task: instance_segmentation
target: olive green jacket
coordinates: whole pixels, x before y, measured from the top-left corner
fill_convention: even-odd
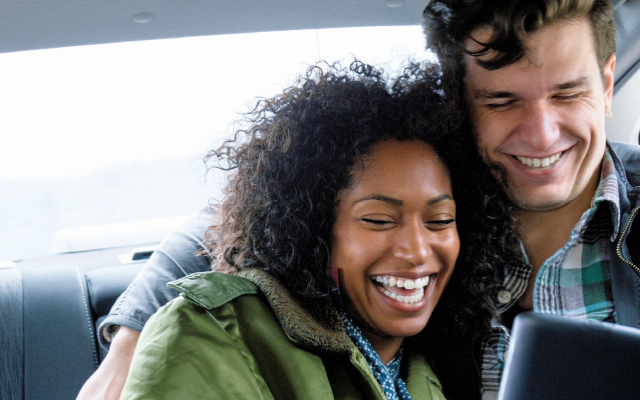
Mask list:
[[[181,296],[160,309],[149,321],[141,335],[121,399],[231,399],[235,400],[284,399],[324,400],[333,399],[387,399],[365,360],[345,332],[338,312],[329,304],[317,304],[303,309],[276,280],[262,271],[251,270],[242,272],[242,277],[212,272],[197,273],[168,284],[181,292]],[[402,372],[413,400],[444,399],[439,382],[421,352],[406,345]]]

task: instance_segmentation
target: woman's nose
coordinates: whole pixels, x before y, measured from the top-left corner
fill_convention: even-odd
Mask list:
[[[431,245],[430,234],[429,230],[425,227],[422,221],[418,222],[413,222],[401,228],[395,238],[396,242],[393,247],[393,255],[397,258],[407,261],[416,266],[425,264],[433,252]]]

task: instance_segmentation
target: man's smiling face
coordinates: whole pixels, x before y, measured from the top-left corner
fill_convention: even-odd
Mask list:
[[[486,70],[478,65],[473,57],[466,56],[467,70],[465,81],[465,94],[472,111],[479,147],[487,161],[501,165],[507,173],[509,195],[521,209],[536,211],[554,210],[566,206],[581,196],[592,197],[598,182],[599,168],[605,149],[604,117],[611,104],[615,55],[610,56],[605,63],[603,78],[597,60],[591,28],[586,18],[552,24],[530,35],[526,43],[526,55],[518,62],[493,71]],[[470,35],[478,42],[487,42],[492,30],[480,27]],[[465,44],[468,50],[477,50],[478,44],[469,38]]]

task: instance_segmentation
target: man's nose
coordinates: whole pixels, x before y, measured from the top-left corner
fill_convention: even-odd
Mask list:
[[[394,257],[407,261],[416,266],[425,264],[433,252],[431,240],[431,233],[424,225],[423,221],[414,221],[403,226],[396,236],[396,243],[393,248]]]
[[[521,126],[519,127],[521,138],[533,148],[537,150],[544,150],[550,147],[560,139],[559,117],[555,109],[545,101],[534,101],[523,109],[523,117]]]

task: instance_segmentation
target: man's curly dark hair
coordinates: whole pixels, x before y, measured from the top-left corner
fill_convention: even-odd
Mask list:
[[[488,70],[495,70],[514,63],[527,54],[526,39],[533,33],[555,23],[585,18],[589,21],[593,35],[595,50],[602,75],[606,59],[616,51],[614,13],[614,7],[611,0],[431,0],[423,12],[423,27],[427,42],[427,46],[435,52],[445,72],[447,83],[459,86],[466,74],[465,54],[476,58],[477,64]],[[478,43],[480,50],[476,51],[465,50],[465,42],[475,30],[484,26],[492,29],[492,35],[487,43]],[[493,50],[497,52],[489,59],[479,59]]]
[[[313,67],[293,86],[273,98],[260,100],[244,121],[247,128],[238,130],[233,139],[207,155],[208,162],[215,161],[218,168],[232,170],[215,223],[207,230],[207,245],[214,255],[215,270],[232,272],[250,268],[263,269],[279,280],[302,305],[333,298],[335,283],[329,273],[332,237],[338,191],[351,185],[353,167],[362,161],[374,144],[390,139],[423,141],[432,145],[450,171],[462,249],[451,280],[438,309],[444,320],[451,322],[453,327],[463,328],[472,321],[483,321],[485,326],[495,313],[494,298],[501,286],[505,265],[519,261],[512,229],[511,208],[499,185],[484,165],[468,135],[457,134],[462,129],[468,129],[453,102],[443,94],[440,70],[435,65],[411,63],[400,77],[388,82],[382,72],[356,60],[348,69],[339,66]]]

